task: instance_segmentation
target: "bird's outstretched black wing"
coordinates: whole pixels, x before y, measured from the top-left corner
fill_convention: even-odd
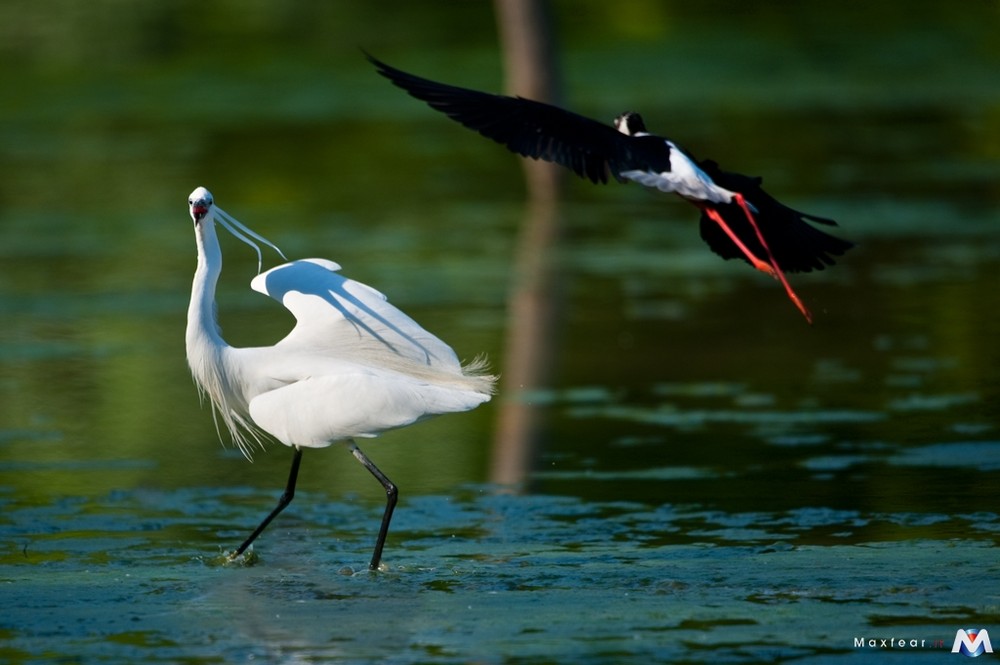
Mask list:
[[[432,81],[394,68],[365,53],[381,75],[411,95],[463,125],[523,156],[557,163],[596,183],[607,183],[610,175],[620,180],[622,171],[639,170],[660,173],[670,171],[670,148],[664,139],[651,135],[629,136],[608,125],[542,102],[482,92]],[[833,256],[847,252],[854,244],[819,231],[806,221],[835,225],[834,221],[799,212],[781,204],[761,188],[761,179],[723,171],[714,161],[706,160],[698,164],[716,184],[729,190],[739,192],[758,209],[757,223],[779,265],[789,272],[806,272],[834,264]],[[714,206],[730,227],[756,256],[765,257],[766,253],[740,207],[735,203]],[[724,258],[746,258],[727,235],[703,211],[701,219],[701,235],[715,253]]]
[[[699,167],[720,186],[743,195],[758,211],[754,218],[778,265],[786,272],[808,272],[822,269],[835,263],[834,256],[842,255],[854,246],[852,242],[830,235],[814,227],[809,221],[836,227],[836,221],[797,211],[779,202],[762,189],[762,178],[724,171],[712,160],[699,161]],[[755,255],[765,258],[766,254],[739,204],[733,203],[713,206],[730,228]],[[702,212],[700,223],[700,235],[714,253],[726,259],[738,258],[746,260],[745,256],[715,222]]]
[[[617,178],[622,171],[637,169],[662,171],[669,170],[669,153],[663,141],[654,137],[630,137],[605,124],[548,104],[522,98],[487,93],[431,81],[394,68],[365,53],[378,72],[411,95],[463,125],[523,156],[558,163],[595,183],[607,183],[610,175]]]

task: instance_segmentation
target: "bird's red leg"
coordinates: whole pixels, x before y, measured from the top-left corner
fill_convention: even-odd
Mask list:
[[[785,289],[788,296],[810,324],[812,323],[812,316],[810,311],[805,306],[791,287],[779,265],[775,259],[748,206],[744,197],[740,193],[735,193],[733,198],[743,210],[749,222],[754,229],[759,241],[767,253],[770,265],[773,269],[772,274],[778,278]],[[723,227],[732,236],[731,232],[724,226]],[[746,249],[741,247],[745,253]]]
[[[763,261],[753,254],[739,238],[729,227],[718,212],[708,204],[701,206],[705,213],[714,221],[718,224],[721,228],[743,253],[755,268],[771,276],[776,276],[775,271],[771,263]]]

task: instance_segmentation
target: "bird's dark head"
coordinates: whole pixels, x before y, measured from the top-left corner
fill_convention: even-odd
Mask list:
[[[643,119],[638,113],[629,111],[622,114],[615,118],[614,123],[614,127],[620,132],[629,136],[634,136],[639,133],[646,133],[646,128]]]
[[[212,195],[205,187],[198,187],[190,194],[188,202],[191,216],[196,226],[211,212],[214,205],[214,200]]]

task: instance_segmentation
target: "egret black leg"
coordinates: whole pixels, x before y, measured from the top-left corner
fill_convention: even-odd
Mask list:
[[[302,455],[302,448],[295,447],[292,463],[285,490],[279,498],[278,504],[267,516],[252,533],[228,558],[232,560],[241,555],[262,532],[275,517],[287,507],[294,497],[295,488]]]
[[[352,454],[380,483],[386,491],[387,501],[373,555],[369,566],[369,570],[377,570],[380,562],[392,515],[398,499],[398,489],[352,441],[350,447]]]

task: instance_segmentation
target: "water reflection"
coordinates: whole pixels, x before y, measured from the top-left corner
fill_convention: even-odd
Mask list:
[[[544,411],[537,402],[540,391],[550,385],[557,352],[556,340],[562,295],[557,265],[561,222],[558,203],[551,194],[529,201],[523,220],[512,270],[513,283],[508,301],[504,367],[501,372],[503,379],[503,397],[498,412],[489,480],[500,485],[515,487],[522,485],[534,468],[544,426]],[[550,165],[536,165],[546,167],[544,171],[552,172]]]
[[[563,173],[556,164],[522,159],[527,198],[510,271],[511,285],[506,308],[507,322],[502,374],[504,397],[498,412],[489,477],[491,482],[508,487],[522,487],[537,463],[537,448],[542,444],[544,413],[533,401],[538,391],[551,385],[558,350],[556,344],[558,324],[562,313],[563,291],[558,263],[564,222],[560,207]],[[501,45],[506,68],[508,93],[555,104],[561,96],[553,43],[554,36],[546,4],[529,0],[497,0],[495,4]]]

